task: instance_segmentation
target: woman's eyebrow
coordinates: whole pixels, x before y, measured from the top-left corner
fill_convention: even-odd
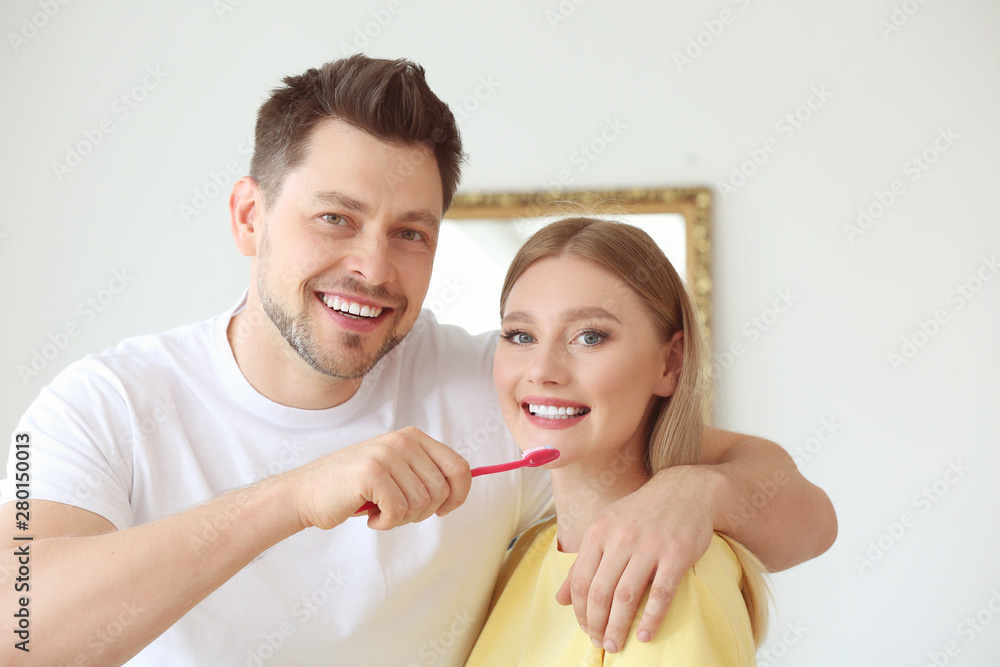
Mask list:
[[[562,321],[569,322],[584,319],[608,319],[621,324],[620,320],[613,314],[607,310],[601,307],[591,306],[593,307],[582,307],[576,308],[566,311],[562,314]]]
[[[595,306],[588,307],[580,307],[567,310],[560,314],[560,319],[564,322],[570,322],[588,319],[606,319],[611,320],[620,324],[620,320],[613,314],[604,308]],[[535,319],[531,313],[524,311],[514,311],[504,315],[502,322],[514,321],[528,323],[534,323]]]
[[[515,311],[504,314],[501,321],[502,323],[510,321],[514,321],[526,323],[534,323],[534,318],[530,313],[523,311]]]

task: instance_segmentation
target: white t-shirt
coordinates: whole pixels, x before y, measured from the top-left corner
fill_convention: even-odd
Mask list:
[[[454,448],[474,466],[514,460],[520,456],[501,419],[491,373],[496,334],[472,336],[460,328],[439,324],[428,310],[423,311],[409,335],[366,376],[356,394],[340,406],[323,410],[302,410],[278,405],[256,392],[240,372],[225,334],[231,318],[245,304],[245,298],[233,309],[206,322],[180,327],[164,334],[127,339],[116,348],[72,364],[41,392],[17,427],[31,436],[32,498],[57,501],[94,511],[122,530],[182,511],[227,491],[306,463],[337,449],[406,426],[414,426]],[[387,665],[461,665],[479,633],[505,549],[513,536],[553,510],[547,472],[523,470],[475,478],[467,503],[447,516],[386,531],[369,530],[363,518],[352,519],[328,531],[309,528],[272,548],[219,588],[137,656],[128,665]],[[214,528],[208,525],[179,549],[200,549],[213,538]],[[13,447],[6,478],[0,485],[0,503],[13,500]],[[97,639],[88,648],[94,651],[104,639]]]

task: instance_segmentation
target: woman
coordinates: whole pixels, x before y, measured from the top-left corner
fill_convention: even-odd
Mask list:
[[[649,644],[630,639],[614,654],[593,645],[578,625],[572,607],[561,607],[554,598],[574,559],[587,526],[603,507],[637,489],[662,467],[698,462],[706,405],[705,349],[692,303],[673,267],[648,235],[628,225],[574,217],[554,223],[530,237],[512,262],[501,295],[502,333],[494,364],[494,378],[506,423],[522,450],[550,445],[562,453],[550,467],[558,518],[530,529],[514,546],[499,580],[491,612],[467,665],[477,667],[487,665],[754,665],[754,646],[762,639],[766,618],[765,590],[759,562],[741,546],[716,533],[707,552],[682,579],[661,629]]]

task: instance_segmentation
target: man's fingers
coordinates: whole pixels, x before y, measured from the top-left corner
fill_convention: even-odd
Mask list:
[[[613,594],[611,607],[604,631],[602,645],[607,652],[614,653],[622,649],[637,613],[639,605],[655,572],[656,566],[655,562],[645,561],[636,554],[630,559],[617,583]]]
[[[386,530],[400,525],[402,517],[405,515],[408,505],[405,497],[401,490],[394,484],[387,484],[384,488],[373,494],[376,498],[372,501],[377,504],[377,511],[370,512],[367,523],[370,528],[381,530]]]
[[[399,525],[421,521],[436,513],[443,515],[462,504],[467,497],[471,483],[469,466],[465,459],[446,446],[416,429],[408,428],[396,432],[394,441],[388,443],[391,453],[385,464],[391,471],[391,484],[399,488],[406,505],[379,525]]]
[[[665,618],[681,578],[685,572],[676,572],[662,562],[654,577],[643,613],[637,628],[636,637],[641,642],[649,642],[655,635]]]
[[[440,485],[435,489],[443,496],[435,505],[435,510],[438,516],[444,516],[464,503],[471,488],[471,475],[469,463],[460,455],[448,447],[427,437],[430,442],[426,450],[435,467],[438,477],[435,481]]]
[[[444,515],[464,503],[471,485],[471,475],[467,461],[453,450],[413,427],[407,427],[340,450],[289,473],[299,478],[297,504],[302,525],[328,529],[355,515],[357,507],[369,500],[378,506],[378,511],[371,513],[368,523],[370,527],[383,530],[409,523],[421,521],[436,513]]]
[[[588,597],[590,593],[591,583],[600,564],[602,553],[596,545],[588,549],[581,548],[574,562],[570,575],[570,584],[569,588],[571,601],[577,621],[584,631],[589,633],[588,620]]]
[[[570,568],[565,579],[556,594],[556,599],[559,604],[563,606],[567,606],[573,603],[572,599],[571,586],[574,574],[575,562]]]
[[[586,622],[587,632],[596,646],[605,647],[605,633],[621,576],[628,564],[628,559],[617,559],[616,554],[607,550],[603,555],[601,562],[590,584],[588,593],[586,597]],[[633,610],[637,607],[638,600],[632,600]],[[630,593],[624,590],[622,595],[627,597]]]

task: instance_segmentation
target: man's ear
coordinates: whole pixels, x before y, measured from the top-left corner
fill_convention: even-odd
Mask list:
[[[263,218],[261,214],[263,210],[262,194],[255,180],[248,176],[244,176],[234,184],[229,201],[231,220],[231,231],[238,249],[244,256],[253,257],[257,255],[257,245],[261,237],[259,231]]]
[[[683,363],[684,341],[683,330],[678,330],[673,335],[668,343],[663,347],[664,363],[664,372],[662,376],[657,382],[654,388],[654,394],[661,397],[671,396],[676,390]]]

